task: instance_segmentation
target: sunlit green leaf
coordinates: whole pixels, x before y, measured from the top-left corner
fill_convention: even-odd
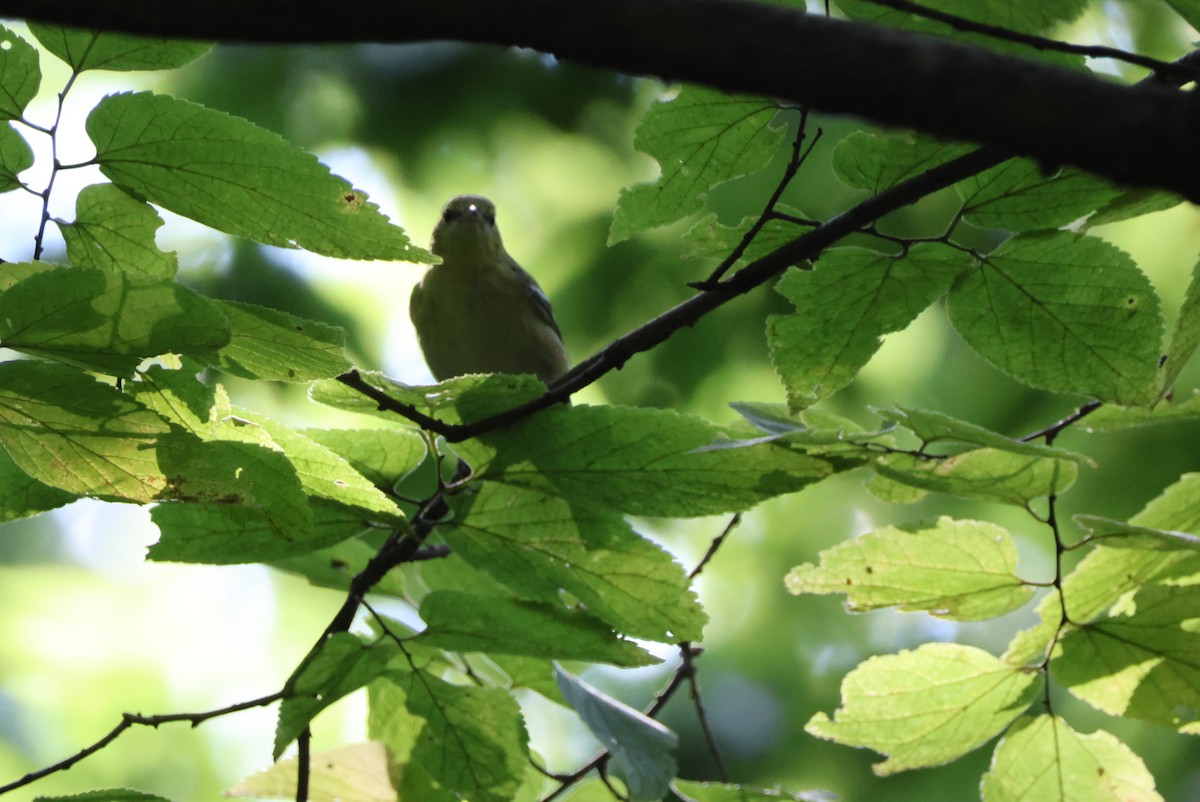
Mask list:
[[[38,54],[35,48],[8,28],[0,26],[0,120],[20,119],[28,103],[37,95],[40,84],[41,76]]]
[[[277,761],[284,750],[308,725],[323,710],[340,699],[366,685],[386,670],[389,660],[399,653],[395,645],[385,640],[372,645],[349,633],[335,633],[318,646],[287,683],[288,695],[281,704],[275,737],[273,756]]]
[[[881,456],[875,461],[875,469],[889,479],[927,490],[959,496],[1026,506],[1033,500],[1054,493],[1062,493],[1074,483],[1079,467],[1071,461],[1020,454],[988,448],[981,448],[944,458],[933,458],[919,455],[898,453]]]
[[[154,449],[158,439],[170,430],[166,421],[111,386],[63,365],[19,360],[0,363],[0,441],[23,472],[45,484],[75,494],[113,500],[145,503],[158,498],[167,485],[167,479],[159,468]]]
[[[169,96],[143,92],[109,95],[90,113],[86,128],[97,150],[96,161],[107,178],[142,198],[222,231],[271,245],[304,248],[319,254],[344,258],[428,262],[432,256],[411,244],[402,230],[390,223],[366,197],[311,156],[276,135],[248,121]]]
[[[1103,206],[1093,215],[1088,218],[1085,224],[1085,229],[1110,223],[1117,222],[1171,208],[1185,202],[1181,196],[1160,190],[1142,189],[1132,189],[1123,192]],[[1183,0],[1183,2],[1196,2],[1197,18],[1200,19],[1200,3],[1195,0]]]
[[[842,706],[832,720],[823,713],[814,715],[805,728],[810,734],[847,745],[870,748],[888,756],[886,761],[874,765],[875,774],[886,776],[903,770],[944,764],[973,750],[1001,732],[1029,706],[1040,692],[1040,674],[1014,667],[975,647],[944,643],[929,643],[909,652],[869,658],[846,676],[842,684]]]
[[[776,789],[758,788],[741,785],[691,781],[676,779],[671,785],[672,790],[685,802],[833,802],[834,796],[824,791],[801,792],[795,793]]]
[[[350,369],[351,365],[345,355],[345,331],[337,327],[296,317],[283,312],[251,304],[223,300],[220,305],[229,323],[232,337],[229,344],[221,349],[218,365],[227,372],[244,378],[294,382],[306,382],[336,376]]]
[[[88,268],[62,268],[34,274],[0,294],[0,345],[110,374],[128,377],[143,358],[168,353],[206,355],[228,342],[229,330],[223,314],[214,302],[173,281],[142,282],[131,280],[121,273]]]
[[[32,21],[28,23],[30,30],[47,49],[71,66],[76,73],[93,69],[121,71],[156,70],[180,67],[202,56],[212,48],[212,43],[188,41],[179,39],[158,39],[108,32],[71,28]]]
[[[702,209],[704,196],[713,186],[762,169],[776,152],[785,133],[784,129],[770,126],[779,111],[778,105],[759,98],[729,95],[714,89],[687,86],[671,99],[659,101],[646,114],[638,128],[634,145],[659,161],[661,174],[657,181],[622,190],[609,235],[610,244],[624,240],[641,231],[676,221]]]
[[[1163,322],[1157,293],[1129,256],[1106,242],[1065,232],[1023,234],[1009,240],[983,262],[962,275],[950,293],[948,307],[952,323],[974,349],[998,367],[1030,385],[1060,392],[1080,394],[1125,404],[1150,404],[1156,395]]]
[[[17,465],[7,451],[0,447],[0,522],[7,521],[29,516],[60,507],[76,499],[77,495],[44,484],[31,477]],[[0,408],[0,415],[4,414]]]
[[[475,421],[506,410],[541,396],[545,391],[545,386],[533,376],[500,374],[462,376],[429,386],[405,385],[378,373],[358,372],[358,376],[366,383],[396,401],[449,424]],[[369,396],[334,379],[326,379],[314,383],[310,391],[313,400],[337,408],[382,418],[400,424],[404,419],[394,411],[380,408],[379,404]]]
[[[665,726],[642,713],[602,693],[560,667],[556,667],[555,676],[564,697],[612,757],[610,769],[625,782],[630,800],[636,802],[664,798],[677,772],[676,754],[679,743],[678,736]]]
[[[711,214],[702,218],[690,228],[682,239],[691,246],[683,257],[689,259],[710,259],[724,261],[740,243],[757,218],[747,217],[735,226],[729,226],[719,223],[716,214]],[[811,221],[810,226],[800,223],[808,217],[785,204],[777,204],[774,210],[778,215],[786,215],[793,219],[773,217],[766,222],[731,267],[738,268],[766,255],[810,230],[818,221]]]
[[[609,663],[629,667],[661,662],[631,642],[619,638],[610,627],[580,611],[565,610],[560,606],[452,591],[434,591],[422,600],[419,612],[427,627],[419,637],[421,642],[451,651],[500,653],[559,659]]]
[[[105,790],[95,790],[69,796],[37,797],[34,802],[173,802],[167,798],[153,794],[127,789],[107,789]]]
[[[19,174],[32,166],[34,162],[33,152],[25,138],[8,123],[0,123],[0,194],[23,186]]]
[[[1178,14],[1194,28],[1200,29],[1200,0],[1166,0],[1167,4],[1171,6]]]
[[[939,411],[910,408],[899,406],[895,410],[883,409],[875,410],[881,417],[905,427],[921,439],[923,446],[946,443],[982,446],[1016,454],[1062,459],[1084,464],[1094,465],[1090,458],[1074,452],[1037,443],[1015,440],[972,423],[958,419]]]
[[[1066,633],[1051,665],[1052,676],[1076,696],[1107,713],[1195,730],[1200,719],[1200,613],[1200,587],[1151,585],[1140,589],[1132,598],[1120,603],[1109,615]]]
[[[164,223],[153,208],[111,184],[95,184],[84,188],[76,198],[76,219],[68,224],[60,224],[69,260],[75,266],[121,271],[138,280],[170,279],[175,276],[178,265],[175,253],[160,251],[155,242],[156,231]]]
[[[1161,385],[1164,393],[1172,388],[1181,371],[1193,355],[1200,344],[1200,262],[1197,262],[1171,336],[1163,366]]]
[[[348,461],[355,470],[380,487],[390,487],[416,469],[426,457],[427,447],[425,440],[415,429],[407,428],[387,429],[304,429],[299,432],[312,440],[330,449]]]
[[[1014,802],[1018,800],[1037,800],[1041,802],[1162,802],[1162,797],[1156,792],[1154,779],[1140,758],[1113,735],[1102,730],[1087,735],[1076,732],[1059,717],[1044,714],[1034,717],[1024,717],[1013,724],[997,747],[989,771],[983,775],[981,790],[983,802]]]
[[[1016,574],[1017,552],[1011,536],[999,526],[979,521],[956,521],[944,516],[931,526],[905,528],[885,527],[821,552],[820,565],[804,564],[791,569],[785,580],[789,591],[796,595],[846,593],[848,610],[862,612],[892,606],[907,611],[926,611],[935,616],[955,620],[980,620],[1000,616],[1026,603],[1033,592]]]
[[[1160,401],[1152,408],[1142,407],[1124,407],[1108,404],[1102,406],[1083,420],[1080,425],[1089,433],[1105,433],[1166,423],[1200,420],[1200,393],[1194,393],[1176,400],[1168,398]]]
[[[308,799],[314,802],[318,800],[338,800],[342,802],[400,802],[392,781],[394,767],[384,744],[374,741],[314,752],[310,758],[308,781]],[[278,762],[267,769],[243,778],[224,792],[224,796],[281,799],[295,799],[298,773],[298,759],[294,757]]]
[[[1160,548],[1165,549],[1200,549],[1200,536],[1185,532],[1138,526],[1100,516],[1082,514],[1074,516],[1075,523],[1087,531],[1091,539],[1098,541],[1103,541],[1105,545],[1114,548],[1121,548],[1127,546],[1144,549]]]
[[[661,548],[636,534],[616,511],[594,504],[568,501],[531,490],[485,481],[453,526],[446,528],[444,536],[456,555],[498,579],[524,598],[557,603],[563,588],[582,601],[587,610],[629,636],[674,641],[699,639],[705,619],[681,567]]]
[[[948,290],[955,278],[971,264],[969,258],[961,252],[942,245],[915,245],[903,259],[860,248],[839,247],[824,254],[812,270],[790,270],[779,282],[776,289],[797,307],[795,314],[768,317],[767,336],[774,365],[787,389],[789,403],[793,409],[807,407],[847,385],[880,347],[882,335],[905,328],[925,308]]]
[[[745,448],[720,448],[723,431],[702,419],[668,410],[611,406],[578,406],[553,408],[515,426],[495,431],[457,446],[459,452],[478,474],[504,483],[600,504],[631,514],[654,516],[696,516],[743,510],[767,498],[793,491],[831,475],[843,465],[767,443]]]

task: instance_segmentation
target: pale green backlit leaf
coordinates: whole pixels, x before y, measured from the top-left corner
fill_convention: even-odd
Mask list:
[[[682,240],[691,246],[683,257],[689,259],[710,259],[724,261],[740,243],[755,221],[755,217],[747,217],[734,227],[720,224],[716,215],[712,214],[702,218],[687,231]],[[812,221],[808,225],[798,222],[807,218],[803,213],[784,204],[776,204],[775,213],[789,216],[793,219],[773,217],[763,225],[738,259],[730,267],[736,269],[766,255],[802,235],[816,225],[818,221]]]
[[[832,157],[832,165],[837,177],[850,186],[877,193],[960,156],[973,149],[969,145],[943,142],[929,137],[911,134],[889,135],[856,130],[838,142]]]
[[[503,483],[580,499],[635,515],[688,517],[744,510],[770,497],[795,491],[849,466],[768,443],[742,448],[720,448],[723,431],[700,418],[668,410],[614,406],[557,406],[513,427],[498,430],[459,445],[457,450],[478,474]]]
[[[699,782],[676,779],[671,785],[672,790],[685,802],[835,802],[837,796],[829,792],[821,791],[809,791],[794,793],[777,789],[757,788],[749,786],[708,782]]]
[[[1167,3],[1186,21],[1194,28],[1200,30],[1200,0],[1166,0]]]
[[[484,482],[458,517],[456,525],[445,529],[444,536],[456,555],[500,581],[524,598],[554,603],[561,601],[560,590],[566,590],[583,602],[589,613],[602,619],[619,631],[630,636],[673,642],[699,639],[706,618],[681,567],[663,549],[636,534],[617,511],[594,504],[572,501],[513,486]]]
[[[17,465],[7,451],[0,447],[0,522],[12,520],[33,515],[60,507],[76,499],[77,495],[44,484],[31,477]]]
[[[332,173],[313,156],[248,121],[169,96],[144,92],[109,95],[90,113],[86,128],[97,150],[96,161],[107,178],[142,198],[219,230],[269,245],[303,248],[322,255],[346,258],[430,262],[431,255],[411,244],[402,229],[391,224],[366,195]]]
[[[171,352],[205,356],[229,341],[229,328],[217,304],[172,281],[143,282],[131,280],[122,273],[88,268],[63,268],[32,274],[0,295],[0,344],[9,348],[115,375],[130,376],[143,358]]]
[[[503,690],[451,685],[427,673],[393,671],[385,676],[404,692],[407,711],[425,720],[425,725],[413,748],[408,765],[420,765],[438,787],[477,802],[509,802],[521,785],[528,762],[528,738],[517,701]]]
[[[1079,467],[1072,461],[1020,454],[989,448],[981,448],[944,458],[933,458],[901,453],[883,455],[876,460],[874,469],[887,478],[922,489],[959,496],[1026,506],[1035,499],[1054,493],[1062,493],[1074,483]]]
[[[175,276],[178,266],[176,254],[159,250],[155,241],[156,231],[164,223],[155,210],[145,202],[137,199],[112,184],[95,184],[84,188],[77,197],[75,222],[60,224],[70,263],[75,266],[125,272],[131,279],[145,280],[170,279]]]
[[[395,768],[386,748],[382,743],[371,741],[327,750],[317,751],[312,754],[309,770],[308,799],[314,802],[325,800],[337,800],[341,802],[399,802],[398,794],[392,783],[392,774]],[[224,796],[280,799],[295,799],[298,772],[297,757],[278,762],[267,769],[244,778],[224,792]]]
[[[1169,341],[1166,357],[1163,363],[1163,374],[1160,380],[1163,394],[1170,391],[1183,368],[1191,358],[1200,342],[1200,260],[1193,269],[1192,277],[1175,323],[1174,329]]]
[[[1075,523],[1086,531],[1092,540],[1103,541],[1105,545],[1114,548],[1130,547],[1141,549],[1200,549],[1200,536],[1185,532],[1142,527],[1100,516],[1082,514],[1074,516]]]
[[[382,540],[378,540],[372,546],[365,532],[362,537],[345,540],[334,545],[298,556],[271,560],[271,566],[303,577],[314,586],[347,591],[354,576],[361,572],[375,555]],[[404,597],[404,588],[398,572],[390,572],[371,589],[376,593],[400,597]],[[318,520],[321,516],[321,508],[316,506]],[[339,514],[348,515],[344,509]]]
[[[567,702],[576,711],[592,733],[612,756],[610,769],[625,782],[630,799],[636,802],[661,799],[668,793],[670,783],[677,773],[676,753],[678,749],[678,736],[665,726],[642,713],[602,693],[560,667],[556,667],[555,675],[560,689]]]
[[[1154,779],[1140,758],[1112,734],[1102,731],[1084,735],[1074,730],[1061,718],[1044,714],[1034,717],[1024,717],[1013,724],[996,748],[989,771],[983,775],[981,790],[982,802],[1018,802],[1023,799],[1041,802],[1162,802],[1162,797],[1156,792]]]
[[[8,123],[0,123],[0,194],[23,186],[19,174],[33,165],[34,161],[33,152],[25,138]]]
[[[0,120],[20,119],[27,106],[37,94],[40,85],[41,75],[38,54],[35,48],[8,28],[0,26]]]
[[[1027,603],[1033,592],[1016,574],[1017,552],[1009,533],[997,525],[978,521],[956,521],[944,516],[933,525],[905,529],[885,527],[821,552],[820,565],[804,564],[791,569],[784,582],[793,595],[846,593],[846,608],[855,613],[893,606],[905,611],[925,611],[937,617],[965,621],[981,620],[1000,616]]]
[[[902,259],[866,249],[847,247],[834,249],[824,254],[812,270],[789,270],[777,285],[777,290],[796,306],[796,314],[770,316],[767,323],[767,336],[774,365],[787,390],[789,405],[794,409],[806,408],[849,384],[880,346],[882,335],[905,328],[922,310],[947,291],[956,277],[971,265],[967,255],[943,245],[925,244],[912,247]]]
[[[1035,161],[1027,159],[1010,159],[997,166],[963,181],[956,185],[963,200],[964,219],[973,225],[1017,231],[1025,231],[1057,228],[1068,224],[1092,212],[1120,194],[1120,190],[1101,178],[1074,168],[1065,168],[1052,175],[1045,174]]]
[[[227,372],[242,378],[294,382],[308,382],[340,375],[352,367],[345,355],[345,331],[338,327],[304,319],[279,311],[256,305],[231,301],[220,301],[220,306],[229,322],[231,337],[230,343],[220,350],[218,366]]]
[[[385,671],[391,658],[400,653],[393,642],[386,640],[371,644],[350,633],[340,632],[332,635],[318,646],[287,682],[288,696],[281,703],[275,737],[273,759],[278,760],[284,750],[310,723],[320,712],[340,699],[366,685]]]
[[[197,42],[174,39],[158,39],[107,32],[65,27],[38,22],[28,22],[30,30],[48,50],[71,66],[76,73],[94,69],[119,71],[159,70],[176,68],[191,62],[208,52],[213,45],[207,42]]]
[[[304,429],[299,432],[312,440],[330,449],[348,461],[353,468],[379,487],[390,487],[408,475],[422,463],[428,453],[425,439],[414,429],[406,428],[388,429]]]
[[[850,746],[868,747],[889,757],[872,768],[881,777],[905,770],[943,764],[967,754],[1007,728],[1039,695],[1041,680],[1039,673],[1016,668],[975,647],[944,643],[929,643],[914,650],[867,659],[843,679],[842,706],[832,719],[819,712],[805,726],[810,734]]]
[[[406,385],[375,372],[358,372],[361,379],[399,403],[407,405],[426,415],[433,416],[448,424],[476,421],[542,396],[546,387],[532,375],[479,374],[457,377],[435,385],[421,386]],[[309,393],[313,400],[337,408],[382,418],[393,423],[403,422],[403,418],[394,411],[380,408],[378,403],[363,393],[334,379],[324,379],[313,384]]]
[[[173,802],[167,798],[135,790],[125,789],[106,789],[104,790],[95,790],[69,796],[37,797],[33,802]]]
[[[624,240],[641,231],[670,223],[699,211],[703,207],[704,196],[713,186],[764,168],[776,152],[785,132],[784,128],[770,126],[779,111],[778,105],[759,98],[729,95],[714,89],[686,86],[673,98],[655,103],[645,115],[635,134],[635,147],[659,161],[660,175],[657,181],[622,190],[609,235],[610,244]]]
[[[948,443],[981,446],[1022,455],[1068,460],[1082,464],[1095,465],[1090,458],[1074,452],[1037,443],[1016,440],[967,421],[962,420],[938,411],[901,407],[894,410],[882,409],[875,410],[880,417],[909,429],[922,441],[923,446]]]
[[[67,366],[20,360],[0,363],[0,441],[23,472],[45,484],[70,493],[117,501],[148,502],[157,499],[167,486],[167,479],[159,467],[155,452],[157,441],[170,430],[165,420],[112,387]]]
[[[1159,300],[1150,283],[1128,255],[1102,240],[1058,231],[1015,236],[960,278],[949,295],[948,309],[952,323],[972,348],[1005,372],[1035,387],[1126,404],[1150,404],[1157,395],[1157,373],[1163,326]]]
[[[1200,586],[1149,585],[1116,606],[1109,615],[1065,634],[1051,664],[1052,677],[1076,696],[1106,713],[1174,726],[1186,731],[1200,728],[1200,612]]]
[[[1132,189],[1123,192],[1100,208],[1096,213],[1088,218],[1084,226],[1085,230],[1102,225],[1125,220],[1171,208],[1185,202],[1182,197],[1162,190],[1140,189]],[[1200,18],[1200,2],[1194,0],[1183,1],[1196,3],[1197,17]]]
[[[649,665],[662,662],[633,643],[617,636],[610,627],[580,611],[568,611],[563,606],[444,590],[431,592],[422,600],[419,612],[427,627],[419,636],[420,642],[451,651],[499,653],[558,659],[608,663],[626,667]]]

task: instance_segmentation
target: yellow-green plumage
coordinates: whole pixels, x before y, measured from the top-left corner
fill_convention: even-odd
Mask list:
[[[547,384],[565,373],[570,364],[548,301],[535,280],[506,253],[496,225],[494,205],[484,197],[461,196],[449,201],[434,232],[431,249],[443,262],[429,269],[410,297],[410,313],[423,352],[433,375],[439,380],[470,373],[533,374]]]

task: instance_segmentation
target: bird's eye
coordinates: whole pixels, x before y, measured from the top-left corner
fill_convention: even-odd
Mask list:
[[[449,223],[460,217],[463,213],[457,209],[448,208],[444,210],[442,218],[444,222]]]
[[[484,212],[483,216],[489,226],[495,226],[495,214],[491,212]]]

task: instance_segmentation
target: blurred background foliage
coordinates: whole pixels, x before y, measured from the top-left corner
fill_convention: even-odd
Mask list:
[[[684,224],[608,248],[607,229],[620,187],[655,177],[654,163],[632,149],[638,115],[667,89],[659,83],[580,68],[534,52],[431,43],[411,46],[273,47],[224,46],[179,73],[155,77],[87,73],[69,98],[64,143],[88,158],[81,118],[102,93],[151,86],[252,120],[311,150],[362,189],[423,244],[446,198],[469,191],[495,199],[508,248],[548,291],[576,360],[690,295],[685,283],[705,276],[713,265],[682,260]],[[125,710],[151,713],[219,707],[274,691],[326,624],[341,597],[258,567],[213,568],[143,563],[144,548],[158,536],[145,509],[80,501],[63,510],[3,526],[0,544],[0,782],[61,759],[104,734]],[[999,653],[1013,632],[1032,622],[1031,607],[999,621],[962,625],[888,612],[851,617],[836,598],[793,598],[784,591],[782,575],[830,545],[880,526],[948,514],[996,521],[1011,528],[1021,544],[1024,577],[1041,581],[1053,576],[1051,534],[1021,511],[939,497],[907,507],[886,507],[864,492],[861,475],[849,474],[763,505],[747,516],[699,581],[710,616],[699,674],[710,718],[735,781],[788,789],[827,788],[849,800],[972,799],[989,758],[990,746],[951,766],[879,780],[869,771],[875,756],[818,741],[802,731],[813,712],[837,708],[840,678],[862,659],[934,639],[971,642]],[[210,295],[259,303],[345,327],[356,363],[413,383],[428,379],[407,319],[407,296],[421,268],[400,264],[342,262],[239,243],[170,216],[159,243],[180,253],[182,280]],[[1019,386],[968,351],[935,308],[888,341],[854,384],[825,406],[869,426],[877,423],[869,408],[902,404],[939,409],[1016,437],[1067,415],[1080,402]],[[763,339],[764,317],[789,306],[765,288],[737,301],[587,390],[581,402],[673,407],[728,422],[731,400],[783,401]],[[97,787],[130,786],[186,800],[214,799],[241,776],[268,765],[274,710],[256,710],[189,728],[138,729],[70,771],[10,795],[14,802]],[[1059,442],[1099,461],[1062,501],[1061,521],[1078,511],[1124,518],[1184,472],[1200,469],[1197,426],[1178,425],[1103,436],[1072,429]],[[1200,213],[1187,206],[1096,231],[1132,254],[1158,287],[1172,316],[1200,251]],[[1173,60],[1196,38],[1155,1],[1100,3],[1061,37],[1128,47]],[[1109,726],[1148,762],[1168,800],[1200,799],[1200,752],[1194,742],[1160,729],[1104,719],[1059,693],[1055,702],[1084,731]],[[862,198],[836,181],[827,161],[837,139],[865,124],[817,116],[822,139],[784,200],[813,217],[827,217]],[[234,401],[300,425],[368,425],[308,403],[302,387],[261,388],[229,380]],[[595,747],[549,705],[530,699],[527,717],[535,744],[554,769],[570,770]],[[787,159],[783,151],[772,167],[713,192],[707,207],[731,224],[760,209]],[[637,522],[692,566],[724,525],[724,519]],[[682,736],[681,776],[716,779],[685,693],[663,715]],[[945,192],[886,219],[884,229],[901,235],[939,234],[956,207]],[[588,677],[632,705],[648,701],[673,668],[621,672],[595,668]],[[28,259],[36,214],[29,198],[5,197],[2,258]],[[316,748],[364,738],[363,701],[358,695],[317,719]],[[38,122],[47,123],[66,72],[47,55]],[[55,192],[55,215],[72,217],[73,172]],[[1192,367],[1177,385],[1186,394],[1200,377]],[[979,243],[997,242],[995,232],[978,232]]]

